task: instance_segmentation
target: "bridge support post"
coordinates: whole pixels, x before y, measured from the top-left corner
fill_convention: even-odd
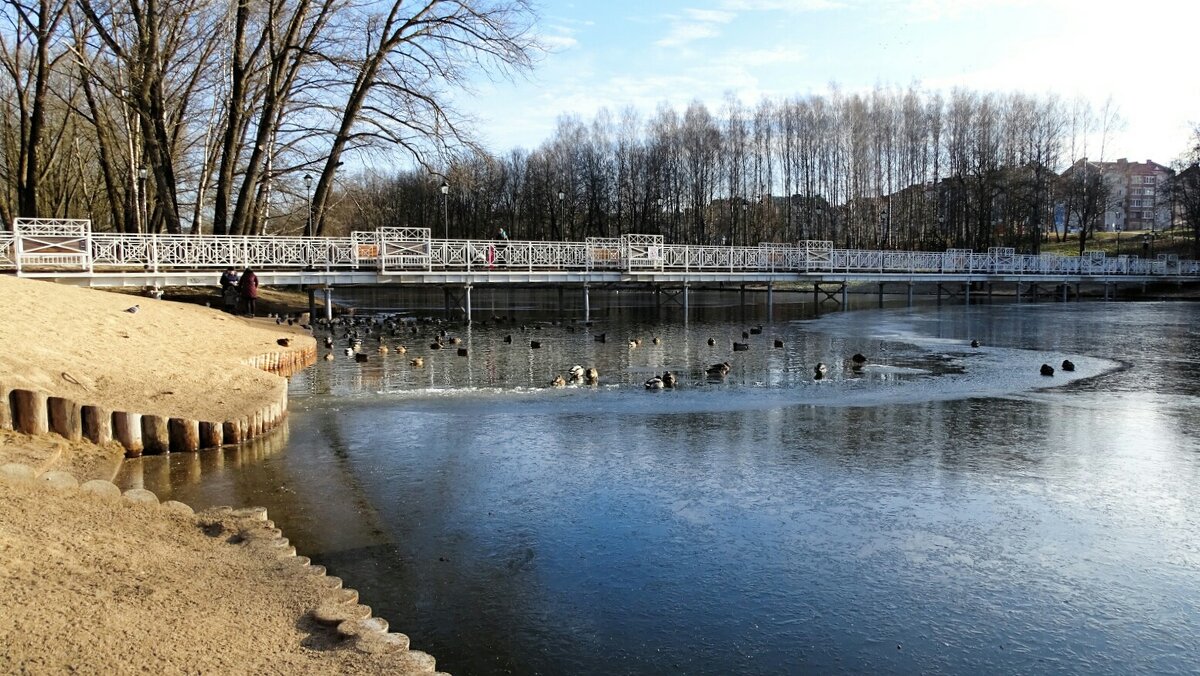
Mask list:
[[[968,281],[964,285],[964,304],[969,306],[971,302],[970,296],[972,283]]]
[[[444,302],[444,313],[445,319],[449,320],[451,317],[451,294],[449,288],[443,286]]]
[[[589,286],[585,283],[583,286],[583,296],[584,318],[585,322],[590,322],[590,301]],[[656,304],[658,300],[658,290],[656,286]]]
[[[907,306],[912,308],[914,297],[914,285],[911,281],[907,283]]]
[[[310,287],[307,292],[308,298],[308,309],[310,320],[311,322],[316,316],[316,290]]]
[[[561,320],[564,317],[565,313],[564,292],[564,288],[560,285],[557,290],[558,294],[558,315]]]
[[[878,307],[883,309],[884,305],[884,293],[885,285],[882,281],[878,285]]]
[[[323,288],[324,293],[325,317],[327,321],[332,321],[333,315],[332,288],[330,285]]]
[[[939,308],[942,303],[943,287],[941,283],[937,283],[936,296],[936,303]]]
[[[773,304],[773,282],[768,282],[767,287],[767,306],[768,322],[773,322],[774,317]]]
[[[819,315],[820,301],[819,296],[819,292],[820,288],[819,283],[814,282],[813,289],[813,298],[814,312]]]
[[[469,326],[472,321],[471,285],[466,285],[464,288],[464,307],[467,325]],[[560,300],[561,298],[561,286],[560,288]],[[561,301],[560,303],[560,310],[561,308]]]
[[[991,304],[993,301],[993,283],[988,281],[987,286],[987,294],[988,304]]]
[[[844,311],[848,309],[848,285],[844,280],[841,287],[841,309]]]
[[[746,303],[745,299],[746,289],[743,283],[739,288],[739,303],[743,310],[743,315]]]
[[[1015,286],[1015,302],[1020,305],[1021,302],[1021,290],[1022,284],[1019,280]]]
[[[685,283],[683,287],[683,310],[685,323],[688,319],[689,315],[689,303],[690,305],[689,294],[690,290],[689,285]]]

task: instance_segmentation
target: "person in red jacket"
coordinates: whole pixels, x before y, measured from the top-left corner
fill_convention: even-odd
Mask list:
[[[242,274],[238,282],[239,295],[249,317],[254,317],[255,311],[256,300],[258,296],[258,280],[256,275],[248,266]]]

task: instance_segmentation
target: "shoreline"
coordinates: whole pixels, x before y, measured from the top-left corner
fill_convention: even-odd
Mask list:
[[[0,672],[117,671],[131,667],[157,671],[332,673],[435,673],[435,659],[409,647],[407,636],[395,633],[336,578],[298,554],[261,508],[217,507],[197,514],[189,507],[136,487],[123,492],[113,483],[129,450],[119,433],[121,416],[113,415],[110,435],[104,435],[104,413],[138,410],[147,450],[174,451],[226,444],[229,431],[238,442],[267,434],[286,414],[286,374],[316,361],[316,341],[304,331],[269,321],[241,319],[207,308],[0,276],[0,305],[13,320],[0,327],[0,387],[6,416],[0,416],[0,571],[9,591],[0,601]]]

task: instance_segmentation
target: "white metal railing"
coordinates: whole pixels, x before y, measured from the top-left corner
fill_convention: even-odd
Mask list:
[[[433,239],[428,228],[386,228],[340,237],[212,236],[92,233],[87,220],[16,219],[13,232],[0,232],[0,269],[17,269],[18,273],[56,272],[190,271],[248,267],[265,270],[374,270],[386,273],[429,271],[585,271],[754,273],[941,274],[1003,274],[1029,276],[1200,276],[1200,263],[1165,254],[1153,259],[1092,253],[1076,256],[1018,254],[1010,247],[994,247],[983,253],[956,248],[941,252],[836,249],[828,241],[803,241],[795,244],[763,243],[751,247],[665,244],[661,235],[626,235],[616,238],[589,238],[582,242]]]

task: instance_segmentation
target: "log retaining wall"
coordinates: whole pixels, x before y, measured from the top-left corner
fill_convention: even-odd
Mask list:
[[[100,445],[116,439],[125,449],[127,457],[135,457],[145,453],[189,452],[231,444],[240,444],[271,432],[286,418],[288,409],[287,388],[283,388],[276,401],[236,419],[222,421],[200,420],[124,411],[114,411],[97,402],[79,402],[37,390],[11,389],[0,382],[0,429],[10,429],[29,434],[55,433],[72,440],[85,438]],[[286,378],[317,362],[316,343],[307,347],[283,346],[278,350],[244,360],[245,364]]]

